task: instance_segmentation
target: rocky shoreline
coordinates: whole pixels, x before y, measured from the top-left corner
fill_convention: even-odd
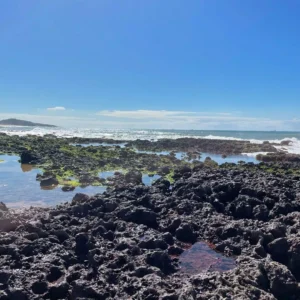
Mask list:
[[[300,181],[289,175],[276,175],[257,169],[253,170],[251,166],[242,168],[236,165],[229,168],[183,167],[175,171],[173,186],[165,179],[158,180],[150,187],[141,184],[125,183],[104,193],[91,197],[78,193],[71,202],[52,208],[34,208],[18,211],[8,210],[3,203],[0,209],[0,226],[1,230],[0,249],[1,270],[0,275],[0,299],[217,299],[299,299],[300,261]],[[194,275],[181,271],[180,256],[198,241],[204,241],[217,251],[235,260],[236,266],[228,271],[222,272],[199,269],[199,273]],[[222,260],[216,260],[211,263],[221,268]],[[201,266],[201,262],[194,261],[195,265]]]
[[[185,166],[192,167],[204,163],[199,161],[202,152],[218,153],[224,156],[247,152],[251,153],[260,151],[264,152],[268,151],[276,153],[277,149],[267,142],[260,144],[255,144],[245,141],[232,141],[184,138],[173,140],[161,140],[154,142],[144,140],[126,141],[104,139],[64,138],[58,138],[52,135],[47,135],[43,137],[33,136],[9,136],[5,134],[0,134],[0,153],[5,153],[19,155],[21,164],[30,164],[42,170],[43,174],[36,178],[41,182],[41,186],[51,185],[63,185],[66,191],[78,186],[97,185],[111,186],[112,182],[108,182],[105,178],[99,178],[99,172],[115,170],[125,174],[131,171],[137,171],[141,174],[160,175],[171,181],[176,168]],[[176,155],[176,151],[180,151],[186,155],[180,160]],[[156,155],[157,151],[163,151],[164,155]],[[215,165],[212,161],[208,160],[207,165]]]
[[[156,300],[217,299],[298,300],[300,295],[300,163],[297,156],[279,152],[274,146],[267,143],[255,144],[226,141],[183,139],[166,142],[96,140],[106,145],[72,145],[96,142],[90,139],[59,139],[51,135],[43,137],[32,136],[20,137],[0,134],[0,152],[20,155],[21,162],[38,166],[44,171],[36,177],[41,185],[62,185],[66,191],[74,189],[76,184],[103,184],[109,187],[106,192],[92,196],[77,193],[71,202],[48,208],[8,209],[4,203],[0,203],[0,299],[152,299]],[[248,151],[269,151],[273,153],[260,157],[263,162],[256,164],[243,162],[218,164],[208,158],[203,162],[191,158],[192,154],[201,155],[202,151],[213,150],[222,144],[224,153],[242,153],[247,147]],[[143,172],[162,175],[150,186],[145,186],[142,181]],[[117,168],[122,169],[107,180],[100,178],[97,172]],[[175,151],[189,151],[188,159],[177,159]],[[157,155],[147,151],[170,151],[169,155]],[[148,152],[139,153],[136,149]]]
[[[274,146],[275,144],[270,144],[267,140],[261,144],[250,143],[250,141],[228,140],[207,139],[203,138],[199,139],[195,138],[162,139],[156,141],[142,140],[129,141],[127,140],[100,139],[92,138],[76,138],[70,138],[71,143],[103,143],[112,144],[119,143],[126,144],[127,147],[131,147],[139,150],[150,151],[171,151],[194,152],[210,152],[208,153],[231,155],[244,153],[263,152],[277,152],[277,150]]]

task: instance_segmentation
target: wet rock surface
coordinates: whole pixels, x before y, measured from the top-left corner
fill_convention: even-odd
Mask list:
[[[257,159],[264,162],[283,162],[296,163],[300,163],[300,155],[298,154],[294,154],[282,152],[276,152],[278,153],[259,154],[257,155]]]
[[[246,152],[277,152],[277,149],[269,143],[255,144],[245,141],[233,141],[204,139],[184,138],[172,140],[166,139],[151,142],[146,140],[124,141],[105,139],[63,138],[57,138],[52,135],[45,135],[44,137],[34,136],[17,136],[1,135],[0,144],[0,153],[14,154],[20,156],[20,162],[24,165],[34,165],[43,169],[44,173],[40,174],[41,186],[49,177],[56,179],[60,184],[65,186],[110,185],[104,178],[99,178],[98,173],[102,171],[113,170],[122,170],[122,173],[126,174],[125,180],[136,184],[140,184],[140,177],[139,172],[143,174],[156,174],[167,177],[173,174],[176,168],[188,166],[193,167],[196,163],[200,163],[199,158],[202,152],[206,152],[225,155],[234,154],[240,154]],[[181,151],[185,153],[182,159],[177,158],[175,151]],[[206,159],[205,163],[214,167],[217,165],[214,161]],[[158,155],[154,153],[158,151],[167,151],[162,155]],[[135,150],[145,151],[148,153],[141,153]],[[80,145],[85,143],[89,144],[85,147]],[[128,176],[126,172],[132,172]],[[87,143],[97,143],[95,145]],[[50,184],[51,187],[56,184]]]
[[[206,152],[223,155],[247,153],[256,152],[277,152],[277,150],[274,146],[267,142],[260,144],[255,144],[248,141],[226,140],[198,139],[192,138],[180,138],[176,139],[161,139],[157,141],[137,140],[128,142],[127,146],[135,147],[140,150],[157,151],[169,150],[172,151],[186,151],[192,154],[194,151]]]
[[[87,139],[75,139],[59,138],[49,135],[43,137],[33,136],[14,136],[2,135],[0,141],[0,153],[12,154],[20,156],[20,161],[24,167],[32,165],[43,170],[43,174],[38,174],[37,179],[40,183],[41,187],[53,187],[59,184],[64,186],[63,191],[70,191],[70,187],[95,185],[96,186],[100,185],[111,186],[120,181],[136,185],[141,183],[144,175],[162,175],[166,177],[172,174],[175,168],[186,165],[192,165],[188,161],[179,159],[174,155],[157,155],[154,153],[139,153],[131,147],[121,147],[116,144],[119,141],[106,140],[104,145],[100,144],[84,146],[71,144],[76,141],[85,142]],[[105,178],[99,177],[99,173],[112,170],[121,170],[120,174],[115,174],[114,178]],[[101,138],[98,142],[104,142]]]
[[[71,202],[53,208],[32,208],[18,211],[7,209],[4,203],[0,207],[0,299],[265,299],[300,299],[299,283],[300,279],[300,181],[292,176],[271,174],[257,168],[234,166],[215,169],[203,166],[199,168],[180,168],[174,174],[175,181],[171,187],[165,178],[150,186],[139,185],[140,173],[131,173],[129,183],[124,179],[123,184],[92,197],[78,193]],[[185,272],[182,266],[182,258],[201,241],[209,242],[213,252],[188,258],[194,272]],[[138,181],[134,186],[132,180]]]

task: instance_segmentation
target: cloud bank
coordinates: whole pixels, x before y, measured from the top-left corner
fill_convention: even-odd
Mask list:
[[[155,110],[122,110],[124,111],[118,110],[114,110],[110,111],[108,110],[98,111],[97,115],[101,116],[118,118],[139,119],[163,119],[169,117],[175,117],[191,115],[196,114],[192,112],[177,111]]]
[[[114,120],[117,124],[117,122],[137,124],[142,128],[153,128],[157,129],[161,128],[168,129],[217,129],[221,130],[225,129],[238,130],[279,130],[279,128],[284,128],[288,130],[286,125],[292,121],[277,120],[268,118],[261,118],[244,116],[240,113],[220,112],[202,112],[180,111],[152,110],[111,110],[113,111],[103,110],[96,113],[96,115],[105,119],[106,120]]]
[[[42,114],[28,114],[6,113],[0,113],[0,119],[9,118],[15,118],[42,123],[47,123],[64,127],[120,129],[184,129],[188,130],[192,129],[199,130],[255,130],[300,131],[300,119],[296,118],[287,119],[269,118],[250,116],[246,116],[239,112],[203,112],[160,110],[104,110],[96,112],[88,111],[75,111],[63,109],[56,107],[46,111]],[[62,112],[59,114],[52,114],[56,110]]]
[[[57,106],[55,107],[47,108],[48,111],[65,111],[66,109],[66,108],[61,106]]]

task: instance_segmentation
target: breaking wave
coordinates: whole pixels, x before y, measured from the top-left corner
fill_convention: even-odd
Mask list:
[[[285,141],[290,141],[289,145],[283,145],[275,146],[277,149],[289,152],[289,153],[300,154],[300,133],[264,132],[223,131],[212,131],[190,130],[139,130],[117,129],[65,128],[50,128],[32,127],[10,126],[0,126],[0,132],[10,135],[20,135],[18,136],[32,135],[43,136],[47,134],[52,134],[58,137],[70,138],[71,137],[98,138],[102,138],[124,140],[131,140],[142,139],[147,140],[174,139],[186,137],[227,140],[236,140],[241,141],[246,140],[252,143],[262,143],[265,141],[272,143],[280,144]],[[246,155],[253,156],[253,154],[248,154]],[[295,134],[295,137],[290,135]]]

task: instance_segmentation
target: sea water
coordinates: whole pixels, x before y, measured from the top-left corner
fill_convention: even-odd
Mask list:
[[[280,143],[287,140],[291,142],[289,146],[275,146],[279,149],[283,149],[291,153],[300,153],[300,132],[275,132],[253,131],[238,131],[176,130],[120,130],[98,129],[81,129],[75,128],[71,129],[59,128],[22,127],[12,126],[0,126],[0,132],[12,135],[35,135],[42,136],[46,134],[53,134],[59,137],[111,138],[109,139],[128,140],[142,139],[151,141],[166,138],[172,139],[186,137],[213,139],[238,140],[247,140],[253,143],[261,143],[264,141],[268,141],[272,143]],[[91,195],[105,191],[105,187],[77,187],[73,192],[63,192],[60,187],[50,190],[42,190],[39,184],[36,180],[36,174],[42,171],[35,169],[28,165],[21,165],[18,161],[18,157],[14,156],[0,155],[0,159],[4,160],[0,165],[0,200],[12,207],[16,207],[34,205],[54,205],[66,201],[70,201],[77,192],[82,192]],[[257,153],[244,153],[240,155],[228,156],[224,159],[222,156],[208,153],[202,153],[199,160],[203,161],[208,156],[220,164],[227,162],[237,163],[239,161],[258,163],[255,157]],[[149,177],[147,174],[143,174],[143,182],[147,185],[149,185],[160,176]],[[185,153],[177,152],[175,156],[179,159],[187,159]],[[169,152],[164,151],[156,154],[159,155],[168,155]],[[111,176],[115,170],[110,173],[104,174],[101,177]],[[120,146],[124,147],[125,143]]]
[[[36,175],[42,172],[38,169],[36,169],[29,165],[23,165],[19,163],[19,156],[0,155],[0,160],[5,160],[0,163],[0,201],[4,202],[9,207],[47,206],[52,206],[64,202],[70,202],[76,193],[84,193],[90,195],[103,192],[107,189],[104,187],[98,186],[76,187],[75,191],[67,192],[63,192],[60,187],[45,190],[40,188],[40,184],[36,179]]]
[[[246,140],[255,143],[261,143],[264,141],[268,141],[272,143],[280,143],[288,140],[292,143],[288,146],[280,146],[277,148],[286,150],[290,153],[300,153],[300,132],[280,131],[239,131],[205,130],[142,130],[116,129],[81,128],[54,128],[32,127],[10,126],[0,126],[0,132],[1,132],[11,135],[35,135],[42,136],[46,134],[52,134],[58,137],[66,137],[105,138],[123,140],[132,140],[141,139],[146,140],[171,139],[186,137],[231,140]]]

